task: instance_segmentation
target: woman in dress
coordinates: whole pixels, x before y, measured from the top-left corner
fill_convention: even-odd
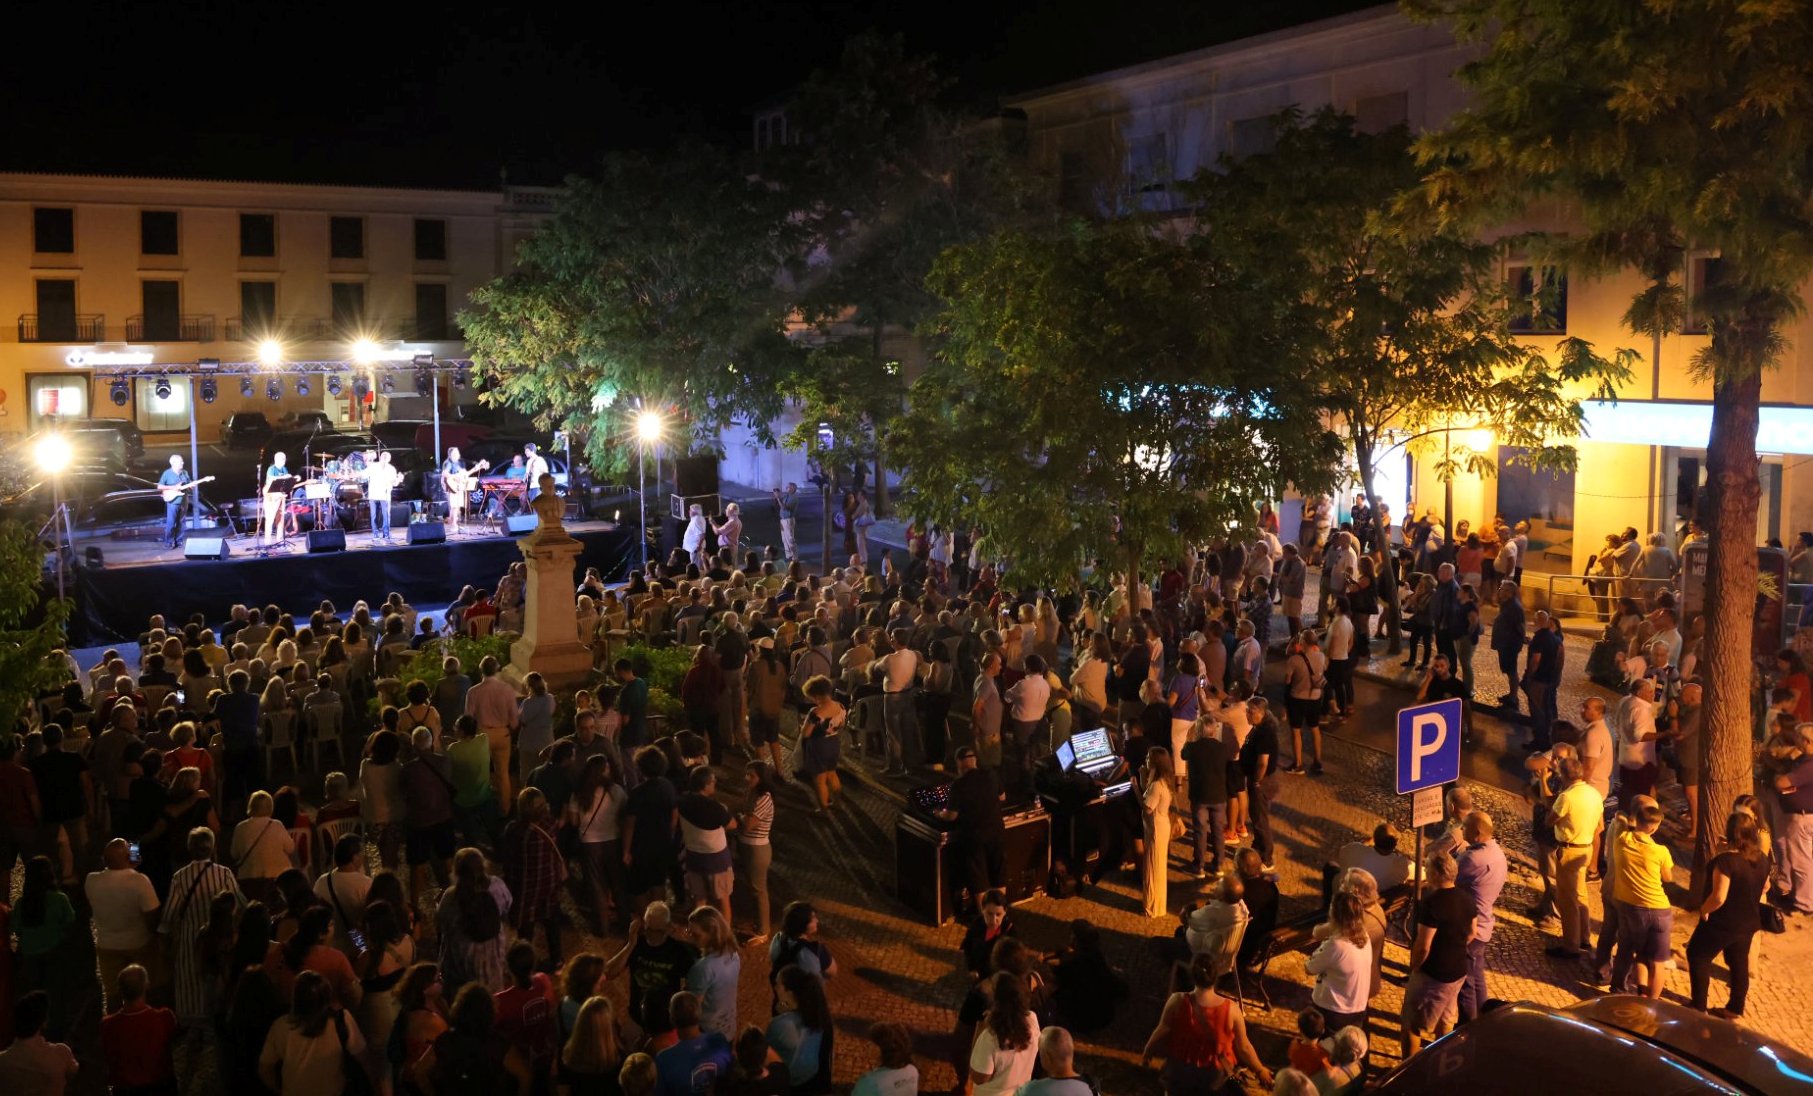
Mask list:
[[[842,790],[837,768],[841,754],[842,733],[847,716],[846,708],[834,698],[832,681],[824,675],[815,675],[804,686],[805,695],[814,705],[807,713],[803,721],[799,743],[802,760],[802,773],[810,775],[819,801],[818,813],[823,814],[834,805],[834,795],[841,795]]]
[[[613,759],[602,753],[595,753],[586,759],[568,808],[568,823],[574,827],[578,839],[586,886],[589,893],[594,934],[603,935],[607,925],[625,926],[628,921],[628,904],[623,867],[619,820],[627,795],[622,786]]]
[[[395,990],[416,958],[415,940],[407,931],[399,912],[387,900],[368,901],[363,914],[363,932],[365,947],[356,965],[363,993],[356,1014],[368,1042],[366,1065],[371,1076],[381,1079],[379,1092],[389,1092],[386,1052],[392,1029],[400,1016],[401,1006]]]
[[[1144,853],[1142,874],[1144,911],[1148,917],[1163,917],[1167,914],[1169,854],[1173,805],[1174,771],[1169,750],[1159,745],[1148,749],[1143,772]]]
[[[345,1070],[361,1068],[352,1060],[366,1052],[366,1042],[355,1020],[336,1005],[332,991],[324,978],[311,971],[298,976],[290,1012],[271,1027],[260,1056],[260,1075],[266,1087],[282,1096],[339,1096],[349,1085]]]
[[[493,993],[505,988],[510,981],[505,962],[506,940],[502,925],[514,899],[502,880],[488,874],[483,853],[474,847],[460,850],[455,859],[455,884],[444,892],[437,911],[436,924],[440,940],[440,963],[447,986],[456,989],[474,981]]]
[[[1166,1059],[1162,1075],[1167,1096],[1223,1091],[1242,1064],[1253,1070],[1268,1091],[1274,1077],[1259,1059],[1247,1035],[1240,1004],[1219,994],[1214,985],[1226,972],[1226,957],[1201,953],[1191,962],[1191,990],[1172,994],[1142,1052],[1141,1065],[1146,1066],[1155,1055]]]

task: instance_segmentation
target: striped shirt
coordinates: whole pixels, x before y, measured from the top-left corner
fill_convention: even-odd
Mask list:
[[[222,893],[239,893],[237,882],[230,867],[211,861],[195,861],[179,869],[172,878],[159,931],[167,936],[173,952],[171,965],[175,991],[177,1017],[182,1021],[193,1022],[208,1019],[213,1013],[209,981],[196,950],[198,937],[207,922],[213,898]]]
[[[744,815],[738,832],[740,843],[747,845],[767,845],[774,817],[774,800],[772,794],[763,791],[749,811]]]

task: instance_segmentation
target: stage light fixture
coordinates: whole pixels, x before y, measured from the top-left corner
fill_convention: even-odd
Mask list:
[[[123,407],[127,405],[130,400],[130,388],[128,382],[124,379],[115,379],[110,386],[110,398],[114,405]]]
[[[267,397],[272,401],[280,401],[283,397],[283,385],[281,380],[277,378],[272,378],[267,381],[266,390]]]
[[[434,361],[433,354],[421,354],[413,356],[412,363],[417,369],[425,369],[432,368]]]
[[[307,376],[300,376],[296,383],[296,391],[298,396],[307,397],[310,393],[310,385]]]
[[[354,375],[353,384],[353,390],[355,399],[362,404],[371,390],[371,381],[365,374],[359,373]]]
[[[281,365],[284,359],[284,348],[278,340],[271,338],[266,338],[260,342],[258,349],[258,357],[261,364],[267,367],[275,367]]]
[[[173,389],[168,377],[159,376],[154,384],[154,393],[159,400],[167,400],[171,398]]]
[[[343,387],[343,383],[341,377],[337,374],[331,374],[327,381],[327,388],[330,394],[337,398],[342,395]]]
[[[199,396],[202,402],[209,404],[214,403],[218,395],[217,381],[211,377],[201,379],[199,386]]]
[[[240,381],[240,391],[242,398],[249,399],[253,397],[254,393],[254,384],[250,377],[242,377]]]
[[[434,382],[432,374],[425,370],[415,373],[415,388],[418,395],[424,397],[430,396],[433,390]]]
[[[368,365],[377,360],[379,353],[379,348],[375,341],[368,338],[360,338],[353,343],[351,349],[351,356],[356,363],[363,365]]]
[[[395,382],[394,377],[390,374],[386,372],[381,381],[380,390],[383,394],[388,395],[394,393],[395,387]]]
[[[202,358],[197,360],[197,371],[203,373],[210,373],[217,372],[220,367],[220,363],[219,359],[207,358]]]

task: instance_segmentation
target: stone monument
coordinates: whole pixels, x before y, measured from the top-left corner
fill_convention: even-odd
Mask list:
[[[576,562],[583,545],[567,533],[562,523],[565,501],[557,495],[553,476],[544,473],[538,480],[538,497],[530,504],[539,519],[536,528],[518,542],[527,567],[522,636],[511,646],[511,662],[505,673],[513,682],[521,683],[530,672],[539,672],[552,690],[583,684],[592,669],[592,651],[578,639],[574,591]]]

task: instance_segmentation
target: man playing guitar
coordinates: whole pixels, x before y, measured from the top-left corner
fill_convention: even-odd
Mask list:
[[[449,520],[456,533],[462,531],[463,517],[469,501],[469,495],[476,485],[478,474],[490,467],[488,461],[478,461],[470,470],[465,467],[457,447],[449,447],[447,458],[441,469],[441,480],[448,507]]]
[[[296,481],[287,468],[286,455],[282,452],[275,452],[263,478],[263,501],[261,517],[261,541],[281,540],[286,532],[279,523],[287,521],[287,501],[290,490]]]
[[[179,455],[172,455],[169,460],[170,467],[160,476],[158,483],[160,494],[166,506],[166,518],[163,535],[165,547],[174,548],[178,546],[181,536],[181,516],[190,489],[213,480],[212,476],[197,481],[185,470],[183,458]]]

